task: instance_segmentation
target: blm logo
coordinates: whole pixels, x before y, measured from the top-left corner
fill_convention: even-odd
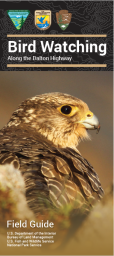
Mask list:
[[[58,24],[62,30],[66,30],[66,29],[71,21],[72,14],[67,12],[69,11],[67,10],[60,10],[60,11],[56,13],[56,19]]]
[[[20,30],[24,23],[30,12],[29,10],[8,10],[7,13],[10,18],[12,21],[17,30]]]

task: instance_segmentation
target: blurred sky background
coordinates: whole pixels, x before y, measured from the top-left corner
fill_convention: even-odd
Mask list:
[[[81,142],[78,148],[82,155],[91,163],[98,174],[104,191],[112,182],[113,169],[112,164],[113,160],[112,151],[113,150],[112,145],[113,137],[112,133],[113,129],[113,72],[109,71],[54,71],[15,71],[5,72],[1,71],[0,74],[0,129],[8,122],[10,118],[12,113],[18,106],[21,102],[27,98],[44,93],[53,92],[61,92],[70,94],[82,100],[87,103],[91,111],[99,118],[101,126],[101,130],[97,135],[95,131],[88,132],[91,134],[91,141],[87,141]]]

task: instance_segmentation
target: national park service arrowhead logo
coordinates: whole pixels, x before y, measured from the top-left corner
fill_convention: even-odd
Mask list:
[[[58,24],[62,30],[66,30],[66,29],[71,21],[72,14],[67,12],[69,11],[67,10],[60,10],[60,11],[56,13],[56,19]]]
[[[35,26],[40,30],[44,30],[48,29],[51,25],[51,11],[49,10],[36,10],[35,13]]]
[[[17,30],[20,30],[24,23],[30,12],[29,10],[8,10],[7,13],[10,18],[12,21]]]

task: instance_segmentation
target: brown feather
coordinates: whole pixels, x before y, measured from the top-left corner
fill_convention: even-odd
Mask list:
[[[0,132],[0,164],[5,164],[10,163],[20,170],[25,181],[26,191],[26,197],[29,205],[33,210],[36,213],[50,205],[54,207],[60,207],[70,203],[74,204],[74,208],[78,208],[84,205],[89,207],[90,203],[90,199],[92,199],[95,193],[97,198],[101,198],[103,195],[103,191],[97,174],[89,162],[83,158],[76,148],[80,140],[88,136],[86,130],[78,121],[85,118],[89,109],[86,103],[82,102],[81,100],[66,94],[58,93],[53,93],[51,94],[47,94],[34,97],[23,102],[13,114],[9,122]],[[64,104],[66,104],[74,107],[78,107],[78,111],[71,116],[62,115],[58,110]]]

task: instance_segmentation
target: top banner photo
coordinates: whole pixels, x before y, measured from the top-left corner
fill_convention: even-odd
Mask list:
[[[0,8],[0,70],[3,71],[41,71],[49,71],[53,70],[58,71],[104,71],[113,71],[113,1],[1,1]]]

